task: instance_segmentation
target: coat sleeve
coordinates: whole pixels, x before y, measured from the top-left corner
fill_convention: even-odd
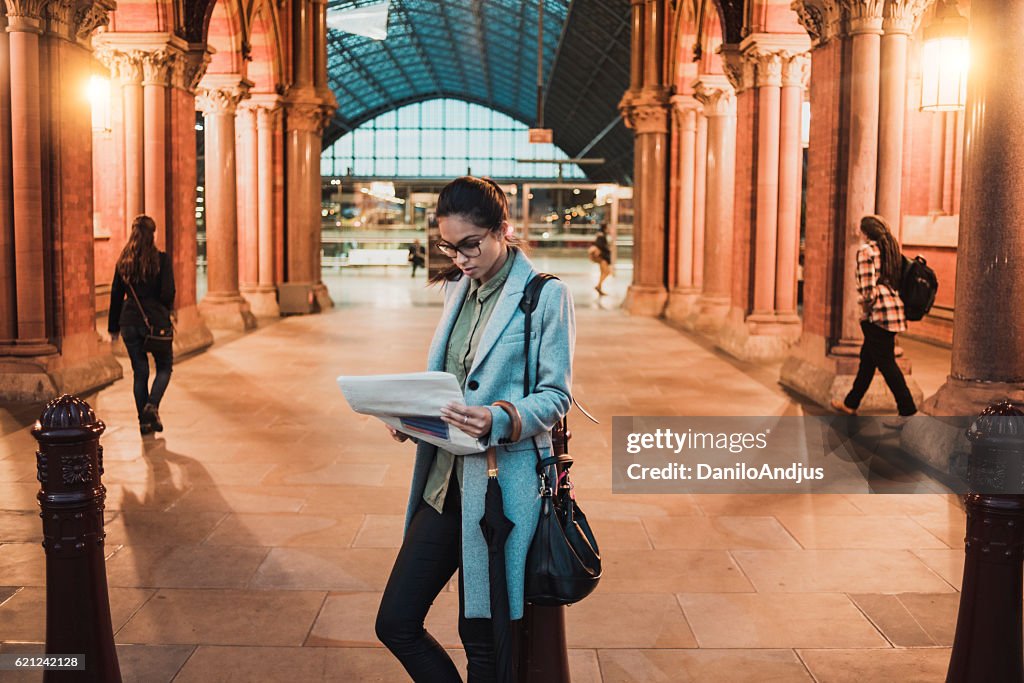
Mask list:
[[[111,288],[108,315],[108,332],[112,334],[120,332],[120,319],[126,292],[122,279],[115,270]]]
[[[568,287],[560,281],[556,280],[548,284],[542,292],[541,301],[534,315],[533,324],[539,324],[540,329],[537,342],[538,362],[537,374],[532,392],[523,398],[512,401],[522,420],[521,438],[526,439],[551,430],[554,426],[571,408],[572,361],[575,343],[575,327],[574,306]],[[503,445],[510,431],[510,421],[505,411],[498,407],[490,406],[492,426],[487,446]]]
[[[873,254],[869,245],[857,250],[857,261],[856,278],[859,302],[865,310],[870,310],[877,296],[877,274],[875,270]]]
[[[172,263],[169,255],[165,253],[161,253],[161,272],[160,301],[169,311],[174,309],[174,302],[176,294]]]

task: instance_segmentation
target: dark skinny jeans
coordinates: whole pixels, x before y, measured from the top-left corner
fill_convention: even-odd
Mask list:
[[[151,388],[148,383],[150,370],[147,354],[143,347],[148,330],[140,326],[123,326],[120,332],[131,362],[134,380],[133,393],[138,415],[141,419],[144,407],[148,403],[158,407],[168,386],[172,372],[173,356],[171,352],[153,354],[156,368],[156,372]]]
[[[895,357],[895,333],[882,328],[866,321],[861,321],[861,326],[864,336],[864,342],[861,349],[859,368],[851,389],[844,402],[847,407],[854,409],[858,408],[872,381],[877,367],[895,398],[899,414],[903,416],[913,415],[918,411],[902,372],[898,366]]]
[[[459,567],[461,552],[461,504],[456,480],[452,477],[442,515],[421,500],[409,526],[383,595],[376,620],[376,636],[399,660],[413,680],[419,683],[445,683],[462,681],[458,671],[448,654],[424,628],[425,617],[433,602]],[[469,683],[484,683],[496,680],[496,668],[491,619],[469,619],[465,617],[463,579],[460,570],[458,584],[460,609],[458,622],[459,634],[467,655]]]

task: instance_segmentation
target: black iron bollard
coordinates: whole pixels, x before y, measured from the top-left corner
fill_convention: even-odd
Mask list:
[[[565,624],[565,606],[548,607],[525,604],[518,642],[518,676],[520,683],[570,683],[570,677]],[[567,426],[567,421],[563,419],[552,429],[552,451],[554,455],[568,454],[568,443],[572,436]]]
[[[99,439],[105,428],[87,403],[74,396],[64,395],[48,403],[32,431],[39,444],[37,455],[37,477],[42,485],[38,498],[41,509],[46,559],[47,610],[46,617],[46,654],[51,655],[84,655],[84,671],[47,670],[44,674],[44,683],[66,680],[109,683],[121,681],[112,628],[105,570],[103,514],[106,490],[101,481],[103,466]]]
[[[1024,495],[1020,495],[1024,470],[1024,413],[1019,406],[1007,401],[989,406],[967,432],[972,445],[968,463],[968,478],[972,493],[966,496],[967,527],[965,543],[966,558],[956,631],[946,683],[973,683],[983,681],[1024,682],[1024,653],[1022,647],[1022,563],[1024,559]]]

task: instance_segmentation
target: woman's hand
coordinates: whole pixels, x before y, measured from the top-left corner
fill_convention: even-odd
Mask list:
[[[475,406],[468,406],[455,402],[451,402],[441,410],[441,420],[459,429],[473,438],[481,438],[490,432],[492,420],[490,411],[487,407]]]
[[[385,425],[388,430],[390,434],[391,438],[398,442],[404,442],[410,438],[409,436],[395,429],[389,425]]]

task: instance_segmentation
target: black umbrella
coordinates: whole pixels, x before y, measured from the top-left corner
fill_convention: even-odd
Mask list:
[[[497,680],[501,683],[514,683],[516,679],[515,663],[516,659],[513,648],[505,558],[505,544],[515,524],[505,516],[501,488],[497,477],[496,454],[492,448],[487,450],[488,466],[488,479],[483,517],[480,521],[481,530],[488,546],[488,556],[491,616],[495,654]]]

